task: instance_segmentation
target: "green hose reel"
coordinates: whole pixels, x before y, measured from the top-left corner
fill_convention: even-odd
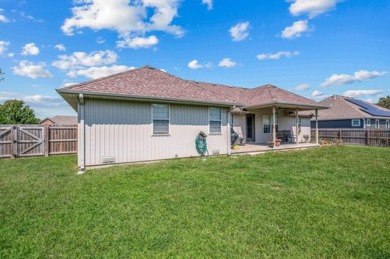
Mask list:
[[[196,149],[198,153],[202,156],[205,156],[206,152],[208,155],[207,142],[206,140],[207,136],[202,130],[197,136],[195,140]]]

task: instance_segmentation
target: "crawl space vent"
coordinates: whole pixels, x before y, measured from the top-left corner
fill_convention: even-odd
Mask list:
[[[111,156],[109,157],[103,157],[102,162],[102,164],[108,164],[115,163],[115,157]]]

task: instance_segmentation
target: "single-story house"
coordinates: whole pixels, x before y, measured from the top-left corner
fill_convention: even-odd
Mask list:
[[[282,130],[291,132],[293,142],[310,141],[310,117],[298,117],[298,111],[310,110],[317,114],[318,110],[328,107],[311,100],[271,85],[266,85],[251,89],[181,79],[158,69],[146,66],[141,68],[128,71],[56,90],[78,113],[78,164],[81,171],[87,166],[93,166],[111,163],[121,163],[147,161],[180,157],[199,156],[195,146],[195,139],[202,130],[206,135],[209,154],[231,154],[231,129],[241,129],[241,141],[257,143],[276,142],[277,133]]]
[[[331,128],[336,129],[390,129],[390,110],[358,99],[338,95],[334,95],[321,101],[319,103],[331,107],[328,109],[319,111],[318,116],[318,127],[321,129]],[[311,126],[314,126],[315,122],[313,120]]]
[[[57,125],[77,125],[78,123],[77,116],[66,116],[58,115],[50,118],[49,117],[44,119],[39,123],[42,125],[48,126]]]

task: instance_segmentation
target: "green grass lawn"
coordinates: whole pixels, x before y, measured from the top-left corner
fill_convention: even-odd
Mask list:
[[[58,156],[0,161],[0,258],[43,257],[111,257],[148,256],[161,257],[169,256],[196,257],[200,256],[229,257],[345,257],[390,258],[390,148],[339,146],[292,152],[269,153],[257,156],[225,157],[210,157],[204,161],[200,159],[180,159],[151,164],[123,166],[92,170],[77,177],[76,156]]]

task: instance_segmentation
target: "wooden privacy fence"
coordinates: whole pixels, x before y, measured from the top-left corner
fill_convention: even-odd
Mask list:
[[[77,125],[67,126],[53,126],[31,125],[0,125],[0,158],[7,158],[35,156],[45,156],[59,154],[66,154],[77,153]]]
[[[319,129],[319,139],[326,141],[341,141],[347,144],[365,145],[376,146],[383,146],[390,147],[390,129],[386,130],[376,130],[354,129]],[[311,134],[312,139],[316,138],[315,137],[315,130],[312,129]]]

